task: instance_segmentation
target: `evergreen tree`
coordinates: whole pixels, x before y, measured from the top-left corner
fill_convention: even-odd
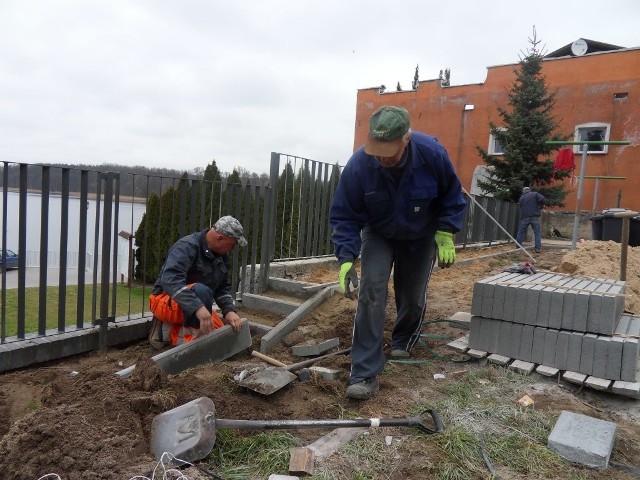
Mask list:
[[[502,122],[502,128],[491,122],[490,127],[491,134],[502,147],[505,154],[500,156],[492,155],[480,147],[475,146],[483,160],[489,167],[490,175],[488,179],[477,181],[481,189],[499,199],[517,201],[521,194],[523,186],[530,186],[546,197],[548,205],[562,206],[567,193],[564,183],[558,181],[566,178],[570,175],[569,171],[553,171],[554,160],[549,155],[557,148],[545,143],[551,140],[565,140],[569,137],[559,132],[559,125],[551,115],[555,104],[555,93],[549,93],[545,77],[541,74],[543,57],[534,27],[533,36],[529,40],[531,46],[513,71],[516,77],[508,94],[510,110],[498,106],[498,112]]]

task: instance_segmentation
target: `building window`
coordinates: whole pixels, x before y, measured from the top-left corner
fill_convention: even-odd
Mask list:
[[[491,133],[490,135],[488,153],[492,155],[501,155],[505,154],[505,150],[496,137]],[[506,131],[507,129],[503,127],[497,129],[500,131]]]
[[[609,141],[610,124],[593,122],[576,126],[574,142],[591,141]],[[608,151],[608,145],[588,145],[588,149],[587,153],[592,154],[606,154]],[[582,153],[583,145],[574,145],[574,152],[578,153]]]

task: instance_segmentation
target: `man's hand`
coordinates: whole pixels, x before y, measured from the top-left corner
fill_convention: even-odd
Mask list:
[[[196,312],[196,315],[200,323],[200,331],[199,335],[204,335],[213,331],[214,327],[210,312],[206,308],[203,304]]]
[[[359,283],[357,273],[353,262],[345,262],[340,265],[339,281],[341,292],[348,298],[353,298],[352,291],[349,284],[352,284],[354,288],[357,288]]]
[[[453,233],[437,230],[435,236],[435,240],[438,250],[438,266],[441,268],[448,268],[455,262],[456,254],[453,239]]]
[[[242,328],[242,322],[240,316],[234,311],[229,311],[223,318],[224,323],[231,326],[236,334],[240,332]]]

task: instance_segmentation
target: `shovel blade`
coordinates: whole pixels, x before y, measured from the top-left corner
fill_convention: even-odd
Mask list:
[[[264,395],[269,395],[279,390],[290,383],[298,377],[296,375],[284,368],[278,367],[268,367],[248,376],[238,383],[239,385]]]
[[[150,444],[152,452],[157,460],[161,460],[164,453],[169,453],[182,460],[189,462],[194,462],[205,457],[212,451],[216,438],[215,409],[213,401],[207,397],[202,397],[155,416],[152,423]]]

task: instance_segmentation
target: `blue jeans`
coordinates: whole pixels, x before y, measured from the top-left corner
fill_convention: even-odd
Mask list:
[[[383,371],[385,363],[383,347],[388,291],[388,283],[393,267],[393,277],[397,314],[392,333],[392,349],[403,349],[409,351],[418,340],[426,307],[426,295],[428,282],[434,265],[436,248],[432,237],[425,238],[423,244],[413,251],[408,246],[408,242],[385,238],[366,226],[362,232],[361,267],[360,288],[355,318],[351,351],[351,368],[349,384],[360,382],[367,378],[375,377]]]
[[[530,217],[525,217],[521,219],[519,228],[516,239],[519,244],[522,244],[527,232],[528,226],[531,225],[534,235],[534,246],[535,250],[541,250],[541,239],[540,216],[532,216]]]

